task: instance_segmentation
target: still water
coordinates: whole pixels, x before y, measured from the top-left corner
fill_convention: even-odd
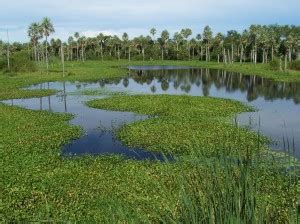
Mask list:
[[[169,94],[176,95],[183,94],[195,96],[208,96],[232,99],[247,103],[255,107],[259,111],[240,114],[237,119],[240,125],[245,125],[257,131],[259,129],[261,133],[273,139],[270,147],[275,150],[288,150],[300,159],[300,83],[292,83],[276,82],[253,75],[245,75],[218,70],[201,69],[197,68],[161,66],[135,66],[130,68],[123,78],[104,80],[100,80],[96,82],[51,82],[30,86],[29,89],[55,89],[61,91],[56,95],[47,97],[27,99],[17,99],[3,102],[36,110],[48,110],[56,112],[67,112],[75,114],[75,118],[70,123],[76,125],[80,125],[84,131],[85,135],[65,146],[62,151],[63,155],[97,154],[121,154],[128,157],[138,159],[165,159],[161,154],[149,152],[142,149],[132,149],[125,146],[115,137],[114,132],[124,124],[147,118],[148,117],[133,113],[109,111],[90,108],[85,105],[86,101],[104,96],[87,96],[80,94],[83,90],[95,90],[126,91],[132,94],[144,93],[149,94]]]

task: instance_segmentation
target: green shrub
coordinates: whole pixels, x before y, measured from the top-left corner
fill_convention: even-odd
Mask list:
[[[7,62],[4,58],[0,57],[0,70],[2,70],[6,68],[7,68]]]
[[[289,63],[289,68],[293,70],[298,70],[299,72],[300,68],[300,60],[295,60],[297,61],[293,61]]]
[[[33,72],[37,70],[37,68],[35,62],[30,60],[29,56],[28,58],[28,53],[23,51],[18,52],[14,53],[10,59],[10,69],[9,71],[7,70],[7,66],[6,62],[4,67],[1,67],[2,63],[0,61],[0,69],[6,69],[8,72]]]
[[[271,70],[279,70],[280,68],[280,60],[277,58],[273,59],[272,61],[270,61],[269,65]]]

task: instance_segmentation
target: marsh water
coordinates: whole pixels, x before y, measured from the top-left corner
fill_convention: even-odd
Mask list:
[[[118,154],[137,159],[164,159],[163,154],[149,152],[145,150],[129,148],[121,143],[115,136],[115,131],[126,123],[148,118],[134,113],[109,111],[90,108],[85,105],[85,101],[106,96],[94,95],[89,96],[82,94],[87,90],[104,92],[111,91],[125,91],[131,94],[145,93],[150,94],[169,94],[176,95],[183,94],[195,96],[208,96],[232,99],[247,103],[255,107],[257,111],[238,115],[237,119],[240,125],[249,127],[273,139],[269,146],[275,150],[286,150],[300,159],[300,83],[292,83],[277,82],[252,75],[245,75],[225,71],[184,67],[144,66],[136,66],[124,71],[124,78],[109,79],[92,82],[51,82],[30,86],[29,89],[55,89],[61,91],[57,94],[47,97],[27,99],[17,99],[3,102],[31,109],[73,113],[75,117],[69,123],[81,126],[85,134],[80,138],[73,141],[62,149],[62,155],[99,154]]]

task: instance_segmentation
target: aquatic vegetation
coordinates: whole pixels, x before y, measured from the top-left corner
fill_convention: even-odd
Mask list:
[[[115,96],[107,99],[93,100],[87,104],[93,107],[110,110],[131,111],[152,116],[153,118],[137,122],[124,126],[118,133],[119,138],[126,144],[136,147],[140,147],[156,151],[161,151],[167,153],[183,153],[188,154],[196,151],[200,151],[204,154],[208,154],[224,148],[228,149],[230,154],[237,153],[242,153],[256,147],[257,141],[261,142],[261,148],[263,149],[263,138],[258,139],[256,135],[244,129],[235,127],[230,120],[235,114],[247,111],[251,111],[251,108],[241,103],[230,100],[204,97],[179,96],[161,95],[157,96],[147,95],[136,95],[132,96]]]
[[[204,97],[172,96],[128,96],[118,95],[106,99],[90,102],[92,106],[115,110],[131,111],[152,115],[149,119],[124,126],[117,134],[127,145],[140,145],[154,151],[172,152],[178,155],[174,161],[162,163],[158,162],[128,160],[117,156],[101,156],[65,157],[61,156],[61,146],[81,135],[81,129],[68,124],[71,115],[28,110],[0,104],[0,148],[1,160],[0,189],[1,195],[0,222],[102,222],[106,223],[119,222],[184,222],[191,219],[196,223],[200,220],[217,222],[221,219],[235,221],[277,222],[290,223],[296,222],[297,195],[299,195],[299,181],[296,176],[287,171],[288,163],[283,165],[272,160],[266,160],[258,152],[269,154],[264,144],[265,139],[244,129],[237,128],[232,121],[236,113],[253,110],[242,103],[229,100]],[[38,96],[50,94],[53,90],[24,90],[20,88],[30,84],[54,80],[63,80],[56,66],[50,64],[49,76],[39,73],[10,75],[0,74],[0,99]],[[127,72],[118,68],[109,68],[113,65],[119,65],[119,62],[104,63],[100,69],[99,62],[74,63],[65,65],[70,73],[65,79],[72,81],[79,80],[95,80],[122,76]]]
[[[70,95],[79,95],[96,96],[101,95],[108,96],[125,95],[127,95],[131,93],[128,91],[113,91],[109,89],[105,88],[100,88],[102,89],[97,88],[99,89],[93,89],[79,90],[72,93],[67,93]]]

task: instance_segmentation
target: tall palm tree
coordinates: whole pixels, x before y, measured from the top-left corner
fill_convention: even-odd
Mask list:
[[[79,59],[79,38],[80,36],[78,32],[75,32],[74,37],[76,38],[77,48],[76,54],[77,60],[78,62]]]
[[[101,33],[97,36],[97,41],[99,45],[100,43],[100,49],[101,59],[103,62],[103,45],[105,40],[105,36]]]
[[[157,31],[156,28],[152,28],[150,31],[150,35],[151,34],[153,38],[153,42],[155,42],[155,36]]]
[[[45,45],[46,45],[45,52],[46,50],[45,54],[47,70],[48,73],[49,62],[48,64],[48,45],[47,40],[50,35],[50,34],[55,32],[53,25],[50,20],[50,19],[46,17],[42,20],[41,24],[41,28],[43,32],[43,34],[45,37],[45,42],[46,40]]]
[[[179,46],[182,42],[183,41],[183,37],[181,33],[177,32],[175,32],[173,38],[176,44],[176,49],[177,61],[179,58]]]
[[[210,47],[212,39],[212,35],[213,35],[211,28],[209,26],[205,26],[203,33],[203,40],[206,46],[206,61],[209,62],[210,60]]]
[[[184,29],[183,30],[182,28],[181,33],[185,40],[187,44],[187,48],[189,56],[189,61],[190,59],[190,41],[188,40],[189,36],[193,35],[192,34],[192,30],[188,28]]]
[[[123,43],[125,52],[125,57],[126,59],[127,51],[127,47],[129,39],[129,37],[127,33],[125,31],[122,36]]]
[[[169,32],[167,30],[163,30],[161,34],[161,42],[162,52],[162,56],[161,57],[163,61],[164,59],[164,51],[166,50],[169,39]]]
[[[200,50],[200,60],[202,60],[203,54],[202,39],[202,35],[201,34],[197,34],[196,37],[196,39],[198,43]]]
[[[223,47],[224,37],[221,33],[217,33],[214,39],[214,48],[216,48],[217,56],[218,63],[220,63],[220,53],[221,55],[223,51]],[[225,58],[226,56],[227,55],[223,54],[223,61],[226,62]]]
[[[42,37],[41,34],[41,26],[37,23],[32,23],[28,28],[28,32],[27,30],[28,36],[29,36],[34,48],[34,58],[36,62],[37,60],[37,48],[38,40]]]
[[[68,39],[68,41],[69,49],[70,53],[68,53],[68,60],[72,60],[71,61],[73,60],[73,47],[74,39],[71,35]]]

